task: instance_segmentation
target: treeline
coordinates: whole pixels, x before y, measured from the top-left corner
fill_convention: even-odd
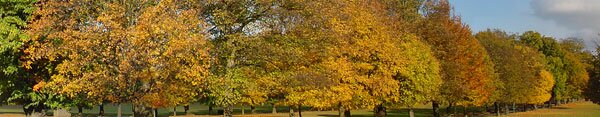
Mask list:
[[[114,104],[133,103],[135,116],[150,116],[153,109],[188,105],[195,102],[201,102],[212,107],[222,107],[226,116],[232,116],[233,106],[248,106],[253,107],[268,104],[275,106],[289,106],[291,110],[306,107],[318,109],[335,109],[340,111],[340,116],[350,116],[350,111],[357,109],[374,109],[375,116],[386,116],[387,108],[413,107],[420,104],[432,104],[435,116],[440,116],[439,108],[494,106],[497,113],[516,104],[536,107],[543,104],[550,105],[573,99],[583,99],[585,89],[591,97],[596,85],[587,85],[590,77],[597,78],[597,57],[584,49],[584,43],[578,39],[556,39],[531,31],[520,34],[509,34],[500,30],[488,30],[474,34],[453,11],[447,0],[206,0],[78,0],[72,1],[50,0],[0,0],[0,54],[0,103],[23,105],[27,114],[53,109],[76,107],[82,108],[109,103]]]

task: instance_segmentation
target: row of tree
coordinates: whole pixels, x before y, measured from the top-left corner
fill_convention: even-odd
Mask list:
[[[24,105],[25,113],[38,112],[55,108],[84,107],[106,103],[133,103],[135,116],[149,116],[152,109],[186,105],[195,102],[202,102],[208,105],[223,107],[225,116],[231,116],[233,105],[252,106],[268,104],[298,108],[304,106],[321,109],[339,109],[341,116],[349,116],[352,109],[374,108],[376,116],[386,116],[386,108],[413,107],[419,104],[432,103],[435,116],[439,116],[439,105],[468,107],[496,104],[540,104],[575,98],[582,98],[589,78],[588,71],[597,71],[589,64],[596,60],[584,47],[580,40],[570,39],[559,41],[532,31],[521,34],[511,34],[498,30],[487,30],[473,35],[470,29],[453,12],[447,0],[375,0],[363,1],[341,0],[114,0],[79,0],[73,1],[51,0],[0,0],[0,54],[0,103]]]

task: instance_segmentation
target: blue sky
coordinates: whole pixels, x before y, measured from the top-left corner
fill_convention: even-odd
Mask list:
[[[453,6],[456,14],[460,15],[464,23],[468,24],[474,32],[485,30],[489,28],[496,28],[501,29],[510,33],[520,33],[531,30],[537,31],[545,35],[554,37],[558,39],[573,37],[583,39],[588,50],[592,50],[597,46],[595,42],[600,44],[600,0],[449,0]]]
[[[532,30],[537,31],[546,35],[559,38],[574,37],[578,37],[578,32],[570,30],[562,26],[558,26],[556,22],[536,16],[533,8],[531,0],[450,0],[450,1],[454,8],[455,12],[462,17],[463,22],[467,23],[472,28],[473,32],[476,32],[490,28],[498,28],[511,33],[521,33],[525,31]]]

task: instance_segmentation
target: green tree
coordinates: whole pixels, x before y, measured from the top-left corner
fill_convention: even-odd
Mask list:
[[[31,14],[35,11],[34,3],[38,0],[5,0],[0,2],[0,75],[0,104],[10,104],[23,105],[23,109],[26,115],[31,115],[32,113],[36,113],[42,115],[45,109],[67,106],[69,99],[65,98],[64,96],[53,94],[37,92],[35,84],[48,80],[53,71],[53,67],[57,64],[46,61],[41,61],[33,63],[30,62],[25,58],[30,54],[24,49],[30,47],[32,42],[24,29],[28,26],[28,22],[31,18]]]
[[[475,36],[486,49],[495,65],[495,68],[503,87],[499,88],[497,92],[498,98],[494,100],[498,103],[509,104],[513,103],[526,104],[538,104],[543,103],[549,100],[551,96],[551,92],[554,81],[551,74],[546,71],[544,55],[533,49],[516,42],[516,35],[509,35],[502,31],[498,30],[488,30],[486,31],[478,32]]]
[[[567,82],[567,92],[568,98],[583,98],[582,93],[585,90],[589,77],[587,70],[590,66],[587,61],[592,56],[589,52],[584,49],[585,47],[583,40],[575,38],[568,38],[560,41],[560,46],[565,52],[565,69],[567,73],[568,77]]]
[[[544,36],[537,32],[531,31],[527,31],[518,37],[520,43],[522,43],[540,52],[545,55],[547,69],[551,72],[555,80],[552,96],[552,100],[555,101],[564,100],[562,99],[568,98],[567,87],[568,71],[565,66],[565,51],[561,48],[560,44],[553,39],[554,38]]]
[[[594,103],[596,104],[600,104],[600,46],[596,45],[596,51],[595,55],[593,55],[591,60],[589,62],[590,66],[591,65],[588,69],[589,76],[589,80],[587,84],[587,86],[584,92],[583,93],[585,97],[585,98],[590,100]]]

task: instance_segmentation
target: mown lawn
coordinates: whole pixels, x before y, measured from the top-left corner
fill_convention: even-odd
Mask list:
[[[600,117],[600,105],[597,105],[590,102],[577,102],[554,107],[550,109],[540,109],[533,111],[513,113],[509,114],[510,117]],[[250,114],[250,107],[245,107],[246,113],[243,117],[287,117],[289,113],[288,107],[278,107],[278,114],[271,114],[271,106],[262,106],[257,108],[258,114]],[[18,117],[23,115],[23,112],[20,106],[0,106],[0,117]],[[184,115],[190,117],[206,117],[212,115],[208,115],[208,107],[200,104],[193,104],[190,108],[191,115]],[[338,117],[338,111],[310,111],[304,110],[302,113],[303,117]],[[426,105],[417,107],[415,110],[415,116],[420,117],[431,117],[432,114],[431,109]],[[355,110],[351,111],[352,117],[372,117],[373,115],[372,111],[366,109],[364,110]],[[408,110],[404,109],[399,110],[388,110],[388,116],[393,117],[408,117]],[[116,116],[117,112],[117,105],[106,104],[105,107],[105,116]],[[98,107],[90,109],[84,109],[84,116],[89,117],[97,116],[98,112]],[[127,104],[122,105],[122,109],[124,116],[129,116],[132,114],[131,105]],[[164,117],[171,116],[173,111],[172,107],[171,109],[159,109],[159,116]],[[180,117],[184,114],[183,107],[177,107],[177,112]],[[241,108],[237,107],[235,111],[236,116],[241,116]],[[221,117],[215,113],[221,108],[215,108],[212,117]],[[75,114],[78,110],[72,107],[71,112]],[[296,116],[298,115],[297,110],[295,112]],[[50,115],[53,112],[49,111]]]
[[[287,117],[289,114],[289,107],[278,107],[277,110],[279,113],[275,114],[271,114],[271,106],[261,106],[256,109],[258,114],[250,114],[250,107],[245,107],[245,117]],[[0,116],[3,117],[7,116],[11,117],[15,117],[24,114],[20,106],[0,106]],[[335,111],[314,111],[303,110],[302,113],[303,117],[337,117],[339,112]],[[199,104],[192,104],[190,107],[190,111],[191,115],[186,115],[195,117],[198,116],[202,117],[208,116],[208,106],[203,105]],[[427,117],[431,116],[431,110],[426,106],[428,105],[423,105],[414,110],[416,117]],[[105,110],[105,116],[116,116],[118,108],[117,105],[105,104],[104,108]],[[373,112],[369,110],[352,110],[351,113],[353,117],[369,117],[373,116]],[[88,109],[84,109],[83,112],[85,117],[96,117],[99,111],[99,107],[98,106]],[[392,117],[399,116],[408,116],[408,110],[402,109],[404,110],[389,110],[388,115]],[[164,108],[162,109],[158,109],[160,117],[165,117],[173,115],[173,108],[168,109]],[[132,115],[132,108],[130,104],[122,104],[122,111],[124,116],[128,116]],[[184,107],[180,106],[177,109],[177,115],[181,116],[185,114],[183,111]],[[234,111],[236,116],[241,116],[241,107],[237,107]],[[216,115],[217,110],[221,108],[215,107],[212,113],[212,116],[218,117],[221,115]],[[73,107],[70,111],[74,114],[78,113],[77,112],[77,108]],[[49,115],[52,115],[52,111],[48,111]],[[295,110],[296,115],[299,113]]]
[[[522,112],[517,113],[509,114],[509,116],[514,117],[600,117],[600,105],[594,104],[590,102],[575,102],[577,103],[572,103],[566,104],[548,109],[539,109],[534,111]]]

